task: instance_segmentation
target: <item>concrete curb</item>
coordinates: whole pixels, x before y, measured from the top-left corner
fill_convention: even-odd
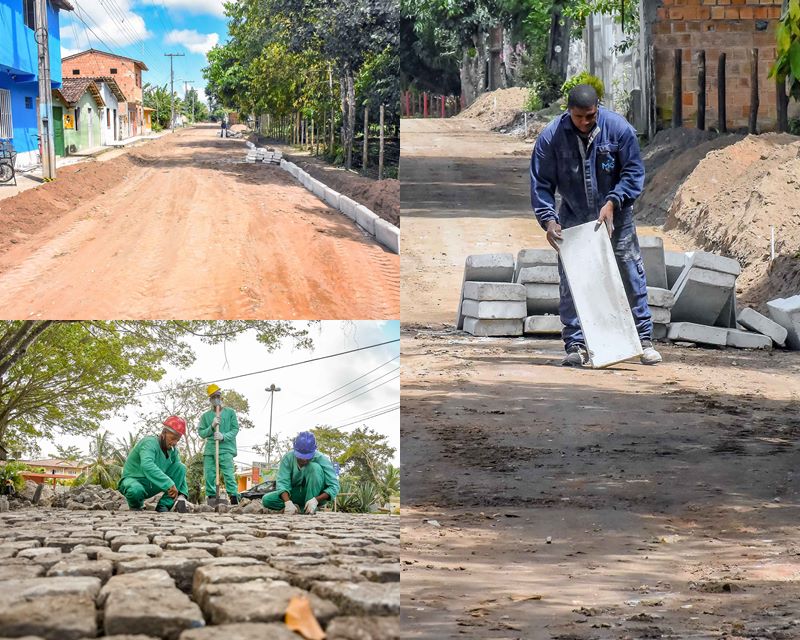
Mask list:
[[[399,255],[400,235],[399,228],[384,220],[366,207],[343,195],[324,184],[293,163],[282,159],[280,163],[280,168],[299,181],[304,187],[329,206],[339,211],[354,222],[371,236],[380,244],[394,253]]]

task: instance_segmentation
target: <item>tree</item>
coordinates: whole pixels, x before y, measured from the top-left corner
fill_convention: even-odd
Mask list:
[[[779,82],[788,82],[788,94],[796,100],[800,102],[800,0],[788,0],[788,4],[776,29],[776,39],[777,43],[776,60],[769,72],[769,77],[774,78]]]
[[[79,462],[83,461],[85,456],[79,447],[75,446],[63,447],[64,446],[55,445],[56,452],[55,457],[61,460],[73,462]]]
[[[119,457],[110,439],[110,433],[104,432],[95,434],[94,440],[90,445],[90,454],[87,467],[76,479],[76,484],[96,484],[106,488],[116,488],[122,473],[122,466],[119,461]]]
[[[325,426],[318,426],[310,430],[315,434],[318,450],[324,453],[340,465],[340,471],[342,475],[347,474],[363,481],[370,481],[380,485],[382,472],[388,464],[396,451],[388,444],[387,437],[366,426],[359,427],[348,433],[336,428]]]

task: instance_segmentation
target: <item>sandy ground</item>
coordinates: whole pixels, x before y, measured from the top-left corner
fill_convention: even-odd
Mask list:
[[[44,317],[65,319],[170,318],[397,318],[399,307],[399,257],[383,249],[340,213],[329,208],[276,166],[240,164],[245,154],[244,140],[216,138],[216,126],[199,126],[128,151],[106,162],[84,163],[63,170],[58,181],[1,201],[0,210],[7,226],[0,242],[0,306],[2,318]]]
[[[544,246],[543,234],[528,211],[527,160],[508,138],[478,131],[466,121],[403,121],[403,343],[402,630],[405,638],[633,639],[644,638],[800,638],[800,547],[798,543],[797,436],[800,431],[800,360],[796,354],[661,346],[666,362],[655,368],[626,363],[603,371],[564,369],[558,365],[563,352],[559,339],[475,339],[452,328],[464,259],[470,253]],[[641,235],[659,231],[640,227]]]

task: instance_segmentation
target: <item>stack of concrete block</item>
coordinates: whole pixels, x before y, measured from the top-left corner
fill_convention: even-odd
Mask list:
[[[671,310],[674,305],[675,300],[674,295],[671,290],[663,288],[647,286],[648,305],[650,309],[653,325],[653,339],[657,340],[661,340],[667,337],[668,331],[668,326],[671,321]]]
[[[525,286],[528,316],[542,316],[546,314],[557,314],[559,305],[559,285],[558,256],[554,249],[523,249],[518,254],[514,274],[514,282]]]
[[[707,326],[736,327],[735,288],[736,278],[742,269],[736,260],[705,252],[686,253],[686,266],[672,288],[675,300],[672,310],[672,320],[678,322],[689,322]]]
[[[675,284],[681,275],[685,268],[687,259],[686,253],[671,251],[664,251],[664,255],[667,283],[666,288],[671,289]],[[648,284],[651,283],[649,276],[647,278]]]
[[[781,298],[773,300],[767,303],[768,311],[772,319],[787,331],[787,335],[786,340],[789,347],[794,350],[800,350],[800,294],[787,298]]]
[[[456,323],[457,329],[464,329],[464,321],[465,315],[462,310],[463,303],[465,299],[465,286],[467,282],[481,282],[512,283],[514,275],[514,258],[511,253],[503,254],[480,254],[470,255],[466,259]]]
[[[523,332],[523,324],[526,314],[526,291],[524,286],[516,283],[467,281],[463,286],[464,296],[461,306],[464,330],[475,336],[520,336]]]
[[[785,346],[788,332],[786,328],[754,310],[750,308],[744,308],[738,315],[738,323],[745,328],[752,331],[767,337],[777,345],[781,347]]]
[[[651,236],[644,236],[639,238],[640,251],[645,270],[646,279],[648,286],[663,289],[669,288],[668,285],[665,255],[662,238]]]

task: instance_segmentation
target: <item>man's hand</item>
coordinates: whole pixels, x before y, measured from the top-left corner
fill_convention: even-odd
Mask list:
[[[212,426],[214,428],[218,427],[220,423],[220,418],[221,417],[217,416],[213,419],[211,427]]]
[[[214,439],[220,441],[224,440],[224,434],[218,431],[217,430],[214,434]]]
[[[614,204],[612,201],[608,201],[601,209],[597,221],[598,224],[606,223],[609,236],[611,238],[614,228],[613,220],[614,208]]]
[[[561,227],[559,223],[553,219],[547,222],[546,236],[550,245],[558,252],[560,251],[559,244],[563,239],[561,232]]]
[[[297,506],[290,500],[284,502],[284,514],[288,515],[292,515],[297,513]]]
[[[168,489],[167,491],[167,495],[171,498],[175,499],[179,496],[177,488],[174,484],[173,486]]]
[[[305,514],[311,514],[315,513],[318,505],[318,501],[316,497],[309,499],[305,504],[304,509]]]

